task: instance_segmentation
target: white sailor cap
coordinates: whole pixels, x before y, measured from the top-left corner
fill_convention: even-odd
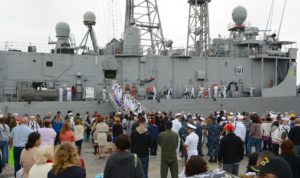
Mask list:
[[[228,119],[224,116],[220,118],[223,120],[227,120]]]
[[[19,114],[18,113],[14,113],[13,116],[18,116]]]
[[[118,115],[119,115],[123,114],[120,112],[115,113]]]
[[[193,120],[197,119],[197,117],[193,116],[192,118]]]
[[[289,121],[289,118],[287,117],[282,117],[282,121]]]
[[[158,110],[158,114],[161,114],[163,112],[159,111]]]
[[[0,118],[3,118],[5,116],[2,114],[0,114]]]
[[[205,121],[206,120],[205,117],[201,116],[200,119],[201,121]]]
[[[238,117],[236,118],[240,120],[244,119],[244,116],[243,116],[239,114],[235,117]]]
[[[181,116],[183,114],[179,113],[177,113],[175,114],[176,118],[177,116]]]
[[[228,113],[232,116],[235,114],[232,112]]]
[[[31,117],[30,115],[30,119],[34,119],[36,117],[32,115]]]
[[[196,130],[198,128],[194,125],[189,123],[187,126],[189,128]]]

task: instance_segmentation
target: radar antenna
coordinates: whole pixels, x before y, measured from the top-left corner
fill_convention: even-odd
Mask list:
[[[208,48],[210,41],[209,17],[209,7],[208,5],[211,0],[190,0],[188,1],[189,5],[188,27],[187,44],[187,48],[186,55],[190,55],[201,56],[208,50]]]
[[[96,36],[93,27],[96,23],[96,17],[94,13],[92,12],[86,12],[84,15],[84,26],[85,24],[88,28],[88,30],[80,44],[78,49],[77,50],[77,54],[79,49],[87,50],[87,47],[86,47],[89,36],[91,37],[93,48],[95,53],[97,53],[99,52],[99,48],[98,46]]]
[[[130,26],[135,25],[141,30],[141,45],[147,49],[143,49],[143,53],[147,52],[151,54],[161,54],[161,52],[166,50],[165,41],[162,28],[158,7],[157,0],[126,0],[126,5],[125,26],[124,33]]]

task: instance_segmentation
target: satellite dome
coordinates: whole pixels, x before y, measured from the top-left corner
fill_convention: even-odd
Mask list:
[[[242,6],[239,6],[235,8],[232,13],[232,18],[234,22],[238,25],[240,25],[244,23],[247,18],[247,12],[246,8]]]
[[[59,37],[69,37],[70,32],[70,28],[68,24],[64,22],[60,22],[56,24],[56,36]]]
[[[96,21],[96,17],[94,13],[90,11],[89,11],[85,13],[83,17],[84,21],[84,24],[87,25],[95,25]]]

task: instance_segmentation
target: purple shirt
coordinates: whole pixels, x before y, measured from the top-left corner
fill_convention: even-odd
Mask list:
[[[54,129],[50,128],[40,128],[39,130],[38,128],[38,133],[40,133],[41,137],[41,141],[42,141],[41,145],[53,145],[54,147],[54,142],[56,135],[56,133]]]

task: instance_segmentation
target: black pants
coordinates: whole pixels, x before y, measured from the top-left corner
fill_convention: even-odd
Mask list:
[[[279,155],[279,144],[272,144],[272,151],[275,155]]]
[[[0,164],[1,162],[0,167],[0,175],[2,172],[2,156],[0,154]]]
[[[151,149],[150,147],[150,152],[151,156],[156,156],[157,154],[157,141],[155,138],[153,141],[152,139]]]
[[[263,151],[270,150],[268,151],[272,151],[272,143],[271,142],[263,141]]]
[[[86,129],[86,141],[89,141],[90,137],[91,129]]]
[[[55,147],[56,145],[60,144],[60,140],[59,137],[60,133],[57,133],[56,137],[54,141],[54,142]]]

